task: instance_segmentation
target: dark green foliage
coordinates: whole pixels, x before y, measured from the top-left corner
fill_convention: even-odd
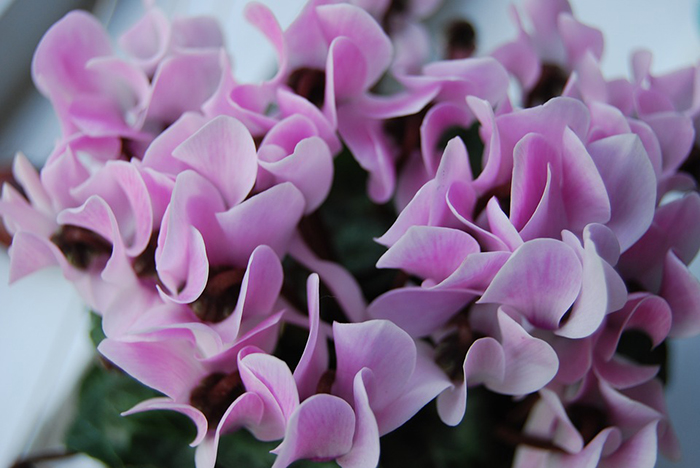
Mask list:
[[[158,396],[155,391],[145,387],[130,377],[115,369],[109,370],[95,364],[85,376],[80,389],[77,417],[70,428],[66,437],[66,444],[69,449],[85,453],[104,462],[111,467],[161,467],[184,468],[193,466],[193,450],[189,446],[195,435],[194,426],[187,417],[173,412],[157,411],[123,417],[119,414],[146,399]]]

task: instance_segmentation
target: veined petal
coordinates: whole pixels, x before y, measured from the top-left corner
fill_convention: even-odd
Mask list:
[[[535,239],[524,244],[516,251],[501,269],[478,303],[495,303],[510,306],[526,317],[535,326],[546,329],[555,329],[559,327],[559,322],[579,294],[582,277],[582,266],[575,252],[567,245],[562,242],[551,239]]]
[[[289,182],[284,182],[256,195],[233,207],[227,211],[216,214],[216,219],[224,233],[229,246],[221,245],[221,255],[230,259],[232,263],[239,265],[247,263],[249,256],[258,245],[268,245],[281,257],[285,254],[289,243],[305,208],[305,201],[301,192]]]
[[[377,261],[377,268],[397,268],[426,279],[430,279],[441,282],[455,271],[469,255],[479,251],[479,245],[471,236],[459,230],[432,226],[413,226]]]
[[[340,398],[327,394],[316,394],[303,401],[291,416],[288,422],[283,442],[274,451],[278,455],[272,468],[283,468],[300,459],[331,459],[339,457],[349,452],[352,447],[356,424],[355,414],[351,406]]]
[[[220,116],[210,121],[194,134],[173,150],[173,156],[189,165],[211,181],[221,192],[229,207],[239,204],[247,195],[254,185],[257,172],[257,159],[255,147],[252,137],[244,125],[234,118],[226,116]]]
[[[363,88],[367,89],[378,80],[390,65],[393,48],[390,40],[376,21],[365,11],[352,5],[343,4],[323,5],[315,8],[319,24],[327,42],[331,43],[334,38],[344,36],[356,44],[357,48],[364,54],[367,66]]]
[[[279,359],[248,346],[239,352],[238,366],[241,377],[247,391],[255,393],[262,399],[265,410],[261,421],[258,426],[250,428],[257,438],[261,440],[274,440],[283,437],[288,420],[299,404],[299,399],[294,379],[291,372],[285,363]]]
[[[628,134],[613,136],[591,143],[588,149],[605,185],[610,201],[611,217],[607,225],[617,236],[623,252],[638,240],[650,226],[653,219],[656,202],[656,177],[643,145],[637,136]]]
[[[366,368],[372,371],[376,391],[371,396],[372,407],[380,409],[401,394],[414,370],[416,361],[416,348],[412,338],[404,331],[393,323],[385,320],[373,320],[365,322],[349,324],[333,323],[333,334],[337,358],[336,377],[332,391],[347,400],[352,400],[353,381],[360,370]]]
[[[380,450],[378,425],[372,409],[367,387],[373,387],[374,392],[381,391],[373,377],[373,372],[367,368],[362,368],[355,376],[353,380],[354,406],[356,421],[355,433],[353,438],[352,449],[346,454],[338,458],[337,462],[343,468],[363,468],[377,465],[379,461]]]
[[[410,335],[414,337],[419,337],[428,335],[442,326],[455,314],[470,301],[477,296],[476,292],[460,289],[445,289],[414,287],[403,287],[403,288],[391,290],[381,295],[368,306],[367,312],[370,317],[389,320],[398,325]]]

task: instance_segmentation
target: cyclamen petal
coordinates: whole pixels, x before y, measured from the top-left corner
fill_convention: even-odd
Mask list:
[[[320,318],[319,289],[319,278],[317,274],[311,274],[307,281],[307,295],[309,318],[309,336],[302,355],[293,373],[301,400],[307,398],[314,394],[320,380],[328,365],[328,351],[325,338],[319,329]]]
[[[308,214],[316,210],[323,202],[330,191],[334,172],[332,156],[326,143],[318,137],[313,136],[299,141],[293,149],[291,154],[280,161],[274,162],[259,161],[260,167],[272,174],[274,183],[291,182],[301,191],[306,201],[305,213]]]
[[[264,412],[260,424],[250,428],[258,439],[267,441],[278,439],[284,436],[286,425],[292,413],[299,404],[299,399],[294,379],[291,372],[285,363],[280,359],[250,347],[244,349],[239,353],[238,366],[241,377],[247,391],[256,393],[262,400],[264,405]]]
[[[641,237],[650,225],[653,219],[656,200],[656,187],[654,171],[639,138],[633,135],[617,135],[594,142],[587,147],[602,178],[610,198],[611,218],[607,226],[616,233],[623,253]]]
[[[441,282],[455,271],[468,255],[479,251],[479,247],[476,241],[470,236],[462,231],[447,228],[423,226],[414,226],[409,229],[404,236],[385,253],[377,262],[377,268],[397,268],[423,278],[429,278],[437,282]]]
[[[389,66],[393,49],[391,42],[374,19],[365,11],[351,5],[340,4],[336,5],[323,5],[315,8],[321,30],[329,44],[335,37],[347,37],[355,44],[365,57],[367,65],[366,77],[363,84],[365,90],[375,83]]]
[[[231,432],[242,427],[254,427],[259,424],[264,412],[263,400],[254,393],[246,392],[237,398],[228,408],[214,431],[209,431],[200,443],[196,446],[195,455],[195,464],[196,468],[215,468],[219,440],[221,435],[226,432]]]
[[[398,325],[411,336],[416,337],[427,336],[442,326],[462,308],[477,296],[477,292],[455,288],[437,288],[406,287],[386,292],[373,301],[367,308],[368,315],[373,318],[389,320]]]
[[[197,433],[194,439],[189,445],[193,447],[198,446],[205,438],[207,434],[208,424],[206,418],[202,412],[195,408],[187,404],[177,403],[169,398],[158,397],[143,401],[121,414],[122,416],[126,416],[146,411],[157,410],[169,410],[178,412],[187,416],[193,421],[197,430]]]
[[[201,363],[197,360],[193,351],[194,345],[189,339],[163,339],[151,341],[120,341],[107,338],[100,343],[98,350],[109,360],[143,383],[165,394],[175,401],[182,401],[188,397],[194,383],[199,381],[206,373]]]
[[[324,394],[317,394],[303,401],[290,417],[283,442],[276,448],[277,458],[271,468],[283,468],[300,459],[333,459],[341,456],[349,452],[352,446],[356,423],[355,413],[350,405],[342,399],[332,395]]]
[[[467,385],[491,381],[498,382],[503,380],[505,373],[505,357],[502,346],[494,338],[486,337],[476,340],[468,350],[463,365],[464,381],[454,384],[439,395],[437,401],[437,409],[441,420],[446,424],[452,426],[458,425],[464,417],[468,397],[467,392]]]
[[[301,192],[289,182],[284,182],[252,197],[224,212],[217,213],[215,217],[227,242],[217,245],[214,251],[223,261],[227,259],[237,265],[245,264],[253,250],[259,245],[264,244],[270,246],[280,257],[284,255],[287,249],[297,225],[303,214],[305,206],[305,201]]]
[[[381,390],[374,379],[374,373],[368,368],[362,368],[355,376],[353,382],[354,406],[356,421],[355,431],[351,450],[336,461],[343,468],[366,468],[373,467],[378,465],[380,452],[379,433],[375,416],[370,405],[369,391],[367,387],[371,387],[374,393]]]
[[[668,252],[664,265],[664,274],[660,294],[667,301],[672,313],[672,325],[668,335],[674,337],[682,337],[693,336],[700,333],[700,282],[691,273],[673,252]]]
[[[337,359],[336,378],[332,392],[352,402],[353,380],[363,367],[372,371],[374,386],[377,390],[372,399],[373,407],[380,408],[390,402],[396,395],[400,394],[415,368],[416,350],[412,339],[407,333],[391,322],[384,320],[373,320],[362,323],[350,324],[333,323],[333,330]]]
[[[173,151],[173,156],[189,165],[211,181],[221,192],[229,207],[235,206],[243,200],[253,187],[257,171],[257,159],[255,147],[252,137],[244,125],[232,117],[220,116],[210,121]]]
[[[559,366],[559,361],[557,355],[548,343],[530,335],[501,308],[497,314],[498,325],[500,332],[500,340],[505,356],[505,369],[502,382],[490,378],[484,382],[488,388],[499,393],[517,395],[529,393],[539,390],[552,380],[556,374]]]
[[[535,239],[524,244],[516,251],[501,269],[478,302],[503,304],[512,307],[525,316],[535,326],[551,330],[559,327],[561,319],[579,294],[582,277],[582,266],[574,251],[564,243],[551,239]]]

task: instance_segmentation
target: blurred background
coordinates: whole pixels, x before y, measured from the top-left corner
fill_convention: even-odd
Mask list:
[[[61,446],[62,435],[73,416],[77,384],[87,365],[95,359],[93,347],[89,339],[89,316],[79,300],[57,271],[43,271],[8,287],[8,258],[4,248],[0,253],[0,407],[0,467],[10,466],[19,456]],[[80,8],[94,12],[115,39],[143,13],[143,1],[136,0],[0,0],[0,167],[9,167],[16,152],[22,151],[38,168],[49,154],[60,130],[49,103],[34,89],[29,72],[33,52],[44,31],[71,9]],[[606,77],[628,76],[630,52],[644,47],[654,53],[652,72],[656,74],[697,63],[700,58],[700,9],[697,0],[675,0],[668,2],[653,0],[569,0],[578,20],[602,30],[605,36],[603,68]],[[262,35],[244,21],[242,12],[247,0],[171,0],[155,2],[170,15],[197,14],[215,14],[224,28],[238,81],[248,82],[270,76],[274,70],[274,54]],[[697,440],[700,429],[700,338],[671,342],[670,381],[667,392],[669,411],[683,449],[683,461],[676,463],[659,460],[658,467],[694,468],[700,466],[700,445]],[[478,53],[484,55],[516,33],[508,16],[508,0],[446,0],[444,10],[432,22],[437,26],[458,14],[473,22],[477,31]],[[272,9],[283,27],[290,24],[303,5],[303,0],[262,0]],[[88,457],[49,462],[40,466],[102,467]],[[700,261],[696,260],[691,268],[700,278]]]

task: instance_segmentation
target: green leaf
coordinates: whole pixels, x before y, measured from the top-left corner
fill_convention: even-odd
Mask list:
[[[121,413],[146,399],[158,396],[156,392],[146,387],[116,369],[108,370],[95,364],[85,376],[80,389],[78,408],[78,413],[66,436],[66,444],[69,449],[85,453],[104,462],[111,467],[159,467],[188,468],[193,466],[193,451],[188,445],[193,439],[196,432],[193,425],[187,417],[173,412],[157,411],[123,417]]]

